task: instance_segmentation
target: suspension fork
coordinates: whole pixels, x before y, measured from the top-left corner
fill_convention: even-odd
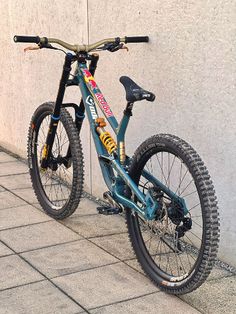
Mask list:
[[[82,97],[78,108],[75,115],[75,123],[78,131],[80,134],[80,132],[85,115],[84,116],[85,108],[83,100],[83,99]],[[89,60],[91,61],[89,67],[89,72],[94,76],[97,66],[97,64],[99,59],[99,55],[97,54],[93,54],[89,56]],[[85,58],[81,61],[85,63],[88,58],[84,57]],[[76,83],[75,85],[77,85]]]
[[[60,113],[63,100],[65,92],[66,85],[70,74],[72,61],[73,61],[75,56],[70,53],[67,53],[65,59],[62,75],[60,82],[58,93],[55,105],[54,111],[51,117],[49,128],[45,144],[43,149],[41,167],[43,168],[47,168],[52,151],[52,148],[55,137],[56,132],[59,120],[60,120]]]

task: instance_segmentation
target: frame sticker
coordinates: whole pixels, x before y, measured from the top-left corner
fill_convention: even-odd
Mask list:
[[[103,95],[99,89],[91,73],[86,69],[81,69],[84,76],[85,81],[89,86],[95,96],[98,103],[100,107],[104,113],[107,118],[114,116],[110,108]],[[87,104],[87,101],[88,97],[87,97],[86,102]],[[88,104],[90,105],[89,102]],[[91,97],[90,95],[89,97]],[[89,101],[91,101],[90,99]]]
[[[96,120],[98,117],[95,107],[95,104],[92,96],[88,95],[90,96],[87,96],[86,100],[86,104],[90,106],[89,107],[91,114],[93,120]]]

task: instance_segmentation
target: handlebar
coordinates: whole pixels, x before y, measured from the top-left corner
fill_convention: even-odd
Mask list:
[[[149,37],[147,36],[138,36],[128,37],[118,38],[120,37],[114,38],[110,38],[102,40],[90,45],[76,45],[78,44],[73,45],[56,38],[51,38],[35,36],[21,36],[15,35],[14,38],[14,42],[35,43],[40,45],[45,45],[53,43],[57,44],[67,49],[76,52],[74,53],[81,52],[89,52],[103,45],[110,43],[134,43],[149,42]]]

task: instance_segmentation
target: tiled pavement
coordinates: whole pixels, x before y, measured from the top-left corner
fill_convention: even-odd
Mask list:
[[[83,198],[77,211],[69,218],[61,222],[55,221],[42,212],[31,188],[27,166],[21,161],[6,153],[0,149],[0,295],[0,314],[57,313],[105,313],[109,314],[132,313],[190,313],[236,313],[236,275],[219,267],[214,270],[206,283],[196,291],[180,298],[160,292],[143,273],[139,266],[131,249],[124,220],[121,216],[111,217],[101,216],[96,213],[96,204],[89,199]]]

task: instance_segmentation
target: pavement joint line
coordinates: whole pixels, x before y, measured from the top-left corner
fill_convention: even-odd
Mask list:
[[[1,293],[2,292],[13,289],[20,287],[22,287],[26,286],[40,282],[44,282],[45,280],[45,282],[48,280],[42,279],[40,280],[34,281],[23,284],[20,284],[15,286],[7,287],[9,288],[0,289],[0,295]]]
[[[72,271],[72,272],[61,275],[51,277],[51,279],[54,279],[64,277],[75,274],[80,273],[87,271],[91,271],[92,270],[101,268],[109,266],[113,266],[114,265],[122,263],[119,261],[115,261],[117,262],[114,262],[106,264],[93,267],[79,270],[77,271]]]
[[[51,219],[49,220],[40,222],[36,222],[31,224],[23,225],[12,227],[7,228],[3,229],[0,229],[0,233],[4,231],[13,230],[13,229],[17,229],[25,227],[37,225],[46,223],[54,221]]]
[[[28,253],[41,250],[49,248],[58,247],[56,246],[64,245],[80,241],[84,241],[84,239],[78,239],[74,240],[71,240],[66,242],[54,244],[38,248],[28,250],[24,251],[22,251],[18,252],[19,255],[22,254]]]
[[[56,288],[60,291],[75,303],[80,307],[87,313],[89,313],[85,307],[84,307],[77,301],[65,291],[56,284],[48,277],[42,272],[39,270],[27,260],[23,257],[19,255],[20,257],[21,258],[33,268],[37,271],[46,279]]]
[[[15,253],[14,252],[9,254],[3,255],[0,256],[0,261],[1,259],[2,258],[15,255]],[[1,243],[1,239],[0,241]]]
[[[53,220],[59,223],[70,230],[71,231],[77,234],[83,238],[83,239],[87,240],[93,244],[107,253],[114,257],[122,262],[123,262],[122,260],[118,258],[113,254],[112,254],[103,248],[100,247],[96,244],[89,240],[90,239],[83,236],[83,235],[69,227],[65,225],[62,221],[57,220]],[[11,192],[11,190],[7,189],[8,191],[25,201],[26,200],[21,197],[17,196],[16,194]],[[120,233],[114,233],[110,235],[123,234],[127,233],[128,232],[124,232]],[[39,208],[35,207],[38,211],[42,212]],[[33,205],[31,204],[30,203],[26,201],[29,205]],[[52,221],[51,219],[50,221]],[[86,199],[86,196],[85,197]]]
[[[202,314],[206,314],[206,312],[198,308],[194,305],[190,302],[192,301],[186,301],[181,298],[181,296],[185,296],[183,295],[175,295],[178,299],[187,304],[197,311]],[[194,289],[193,293],[195,291]]]
[[[9,191],[22,190],[27,189],[31,189],[31,187],[27,187],[29,188],[25,187],[21,187],[13,188],[10,189],[6,187],[3,185],[2,186],[3,188],[9,190]]]
[[[28,163],[27,160],[27,158],[20,157],[20,156],[10,151],[6,148],[2,146],[0,146],[0,151],[3,152],[4,152],[14,158],[15,158],[20,161],[26,164]]]
[[[90,311],[93,310],[114,305],[122,303],[129,301],[135,300],[146,296],[152,295],[158,293],[162,292],[159,290],[145,294],[143,294],[139,296],[129,298],[119,301],[114,302],[107,304],[96,307],[89,308]]]
[[[124,264],[140,274],[146,278],[147,276],[133,267],[124,262],[123,260],[109,251],[107,250],[95,243],[90,240],[92,238],[86,238],[82,235],[81,235],[83,238],[91,243],[101,249],[108,254],[112,256],[118,260],[120,261],[116,263],[119,263],[120,262]],[[67,226],[69,230],[70,229],[71,231],[71,228]],[[60,222],[58,222],[62,224],[64,223]],[[76,230],[75,232],[77,233]],[[78,234],[80,235],[79,232]],[[112,234],[115,235],[117,234]],[[109,236],[108,234],[107,236]]]
[[[17,159],[18,160],[12,160],[4,161],[0,161],[0,165],[3,164],[8,163],[21,162],[21,161]]]
[[[24,172],[26,173],[18,173],[14,174],[2,175],[0,176],[3,177],[15,176],[19,176],[23,174],[29,174],[29,172]],[[17,189],[18,189],[18,188],[17,187]]]
[[[127,232],[116,232],[118,233],[113,233],[105,235],[100,235],[88,237],[85,238],[87,239],[91,239],[89,240],[93,239],[98,238],[108,237],[112,236],[117,235],[127,234]]]
[[[57,285],[48,277],[42,272],[38,269],[26,259],[15,251],[15,250],[9,247],[5,242],[6,241],[1,240],[0,241],[10,249],[21,259],[30,266],[37,272],[53,285],[56,288],[69,298],[71,300],[75,303],[87,313],[89,313],[85,307],[84,307],[72,297],[68,294],[61,288]],[[41,281],[43,281],[42,279]]]
[[[17,173],[4,175],[0,175],[0,178],[7,177],[9,177],[17,175],[28,174],[28,172],[24,172],[20,173]]]
[[[30,204],[26,203],[28,204],[24,204],[12,206],[3,208],[0,208],[0,211],[11,209],[14,209],[19,207],[31,205],[32,204]],[[34,205],[33,207],[35,208]]]

